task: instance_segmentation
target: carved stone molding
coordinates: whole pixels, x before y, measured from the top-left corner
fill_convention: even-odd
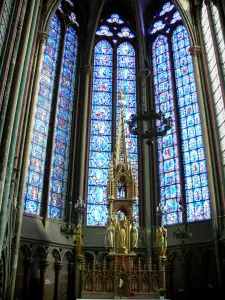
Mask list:
[[[147,77],[151,75],[151,73],[149,69],[147,68],[139,70],[138,74],[141,79],[145,79]]]
[[[63,265],[61,261],[57,261],[56,263],[55,261],[54,267],[56,271],[60,271],[62,269]]]
[[[91,74],[93,69],[91,65],[85,65],[81,67],[82,72],[85,74],[90,75]]]
[[[191,46],[190,49],[190,53],[192,56],[199,55],[201,52],[201,47],[199,46]]]
[[[44,260],[40,262],[40,270],[42,271],[46,271],[46,270],[49,265],[49,261],[45,260]]]
[[[49,36],[49,34],[45,32],[40,32],[42,31],[38,32],[37,37],[38,40],[44,42],[46,41]]]

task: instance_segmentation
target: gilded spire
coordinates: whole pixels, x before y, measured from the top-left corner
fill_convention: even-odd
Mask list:
[[[128,158],[126,146],[125,132],[124,123],[124,116],[123,103],[125,99],[125,94],[123,90],[121,90],[120,93],[120,117],[118,127],[117,140],[116,144],[115,157],[115,161],[116,165],[121,164],[125,164],[128,168]]]

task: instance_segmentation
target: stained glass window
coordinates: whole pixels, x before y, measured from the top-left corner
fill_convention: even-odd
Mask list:
[[[160,197],[160,201],[168,212],[163,217],[163,224],[172,224],[182,222],[182,217],[179,211],[179,202],[181,194],[180,186],[178,154],[177,135],[176,128],[174,125],[164,138],[158,138],[158,149],[159,171]],[[171,75],[171,69],[169,56],[168,41],[167,36],[159,35],[153,44],[153,69],[155,93],[155,97],[156,111],[164,113],[166,117],[172,117],[173,123],[175,122],[174,109]]]
[[[118,14],[112,14],[110,18],[107,19],[108,24],[109,23],[112,23],[123,24],[124,22],[120,17]]]
[[[219,73],[219,71],[216,59],[216,55],[212,36],[213,34],[211,27],[210,28],[209,18],[206,5],[203,3],[201,18],[202,29],[203,33],[203,37],[205,44],[205,49],[208,66],[209,74],[211,82],[211,86],[214,104],[217,123],[218,132],[220,143],[223,164],[225,169],[225,107],[222,92],[222,88]],[[218,45],[218,49],[220,54],[222,68],[225,76],[225,45],[224,40],[221,23],[219,16],[217,7],[211,3],[212,16],[214,21],[216,41]]]
[[[179,14],[171,3],[167,2],[163,7],[161,12],[156,15],[155,20],[149,30],[153,40],[152,49],[155,106],[157,111],[165,113],[166,117],[172,116],[172,129],[167,132],[166,136],[157,138],[159,181],[159,201],[165,212],[162,217],[162,224],[167,225],[183,222],[183,217],[187,217],[187,222],[210,219],[211,215],[206,163],[202,131],[193,64],[192,56],[190,54],[190,42],[186,28],[182,25],[182,21]],[[180,208],[180,200],[187,214],[183,215]],[[164,24],[159,29],[157,24]]]
[[[56,69],[56,63],[58,58],[61,32],[61,25],[59,20],[56,15],[53,18],[48,31],[49,37],[46,42],[40,80],[36,112],[35,117],[35,122],[32,136],[30,156],[26,189],[25,196],[25,203],[24,212],[39,215],[40,213],[42,195],[44,171],[46,157],[47,137],[48,137],[49,123],[51,109],[55,79]]]
[[[162,16],[166,13],[171,11],[174,7],[174,5],[173,5],[169,2],[168,2],[164,4],[160,13],[158,14],[161,16]]]
[[[113,62],[113,50],[111,45],[106,41],[103,40],[96,44],[94,52],[94,67],[92,101],[91,126],[89,164],[88,195],[87,225],[105,225],[107,217],[106,198],[107,191],[106,190],[109,164],[111,152],[112,117],[112,96]]]
[[[24,212],[37,215],[42,215],[41,207],[44,199],[48,198],[48,217],[55,219],[63,219],[65,207],[67,188],[71,134],[72,116],[74,103],[75,83],[77,52],[78,40],[75,28],[70,26],[65,28],[65,35],[62,29],[59,19],[56,13],[51,20],[48,32],[49,36],[46,42],[41,71],[35,120],[32,136],[30,156],[24,204]],[[56,114],[56,124],[54,130],[50,127],[50,116]],[[46,172],[48,164],[46,163],[50,158],[46,156],[47,151],[52,153],[50,169]],[[43,191],[44,182],[49,181],[48,174],[50,175],[49,191]],[[53,140],[53,144],[52,149],[47,149],[49,140]],[[57,86],[59,86],[59,95],[56,95]],[[70,13],[64,23],[69,22]],[[59,73],[60,62],[62,61],[62,66]],[[64,15],[67,16],[65,7]],[[64,49],[61,48],[64,44]]]
[[[96,34],[102,36],[100,35],[111,36],[113,35],[112,31],[111,33],[108,26],[102,26],[101,25],[100,30],[97,31]]]
[[[120,37],[134,38],[134,34],[131,33],[129,28],[125,27],[121,28],[121,31],[116,34]]]
[[[123,42],[118,46],[117,51],[117,93],[119,93],[122,89],[125,93],[125,103],[123,103],[125,129],[126,144],[128,153],[128,158],[133,167],[136,172],[136,176],[138,180],[138,170],[137,137],[130,135],[129,127],[126,121],[130,120],[130,116],[136,113],[136,85],[135,56],[135,52],[133,46],[127,42]],[[120,111],[120,104],[118,100],[117,105],[117,122],[119,121]],[[138,221],[138,204],[136,207],[136,218]]]
[[[98,42],[95,47],[94,52],[93,92],[92,93],[91,126],[90,141],[89,162],[87,212],[87,225],[95,225],[104,226],[107,219],[107,211],[106,204],[108,171],[112,148],[113,131],[116,132],[116,123],[112,116],[116,114],[118,122],[119,110],[119,104],[116,100],[119,92],[123,89],[126,95],[124,106],[125,121],[129,119],[130,115],[136,112],[136,74],[135,51],[133,45],[126,41],[119,43],[120,39],[134,38],[134,34],[130,32],[130,29],[126,26],[117,28],[109,23],[123,24],[125,22],[116,14],[112,14],[110,18],[103,20],[96,33],[99,37],[103,29],[107,26],[107,32],[114,33],[110,36],[112,44],[104,39]],[[136,171],[138,179],[137,142],[136,138],[130,136],[127,124],[126,125],[126,132],[128,156]],[[120,196],[125,197],[125,191],[119,186]],[[116,68],[116,76],[117,80],[113,82],[114,72]],[[136,216],[138,220],[138,204],[136,210]],[[116,95],[112,94],[114,89],[117,91]]]
[[[172,38],[173,57],[174,59],[176,84],[177,88],[177,96],[180,121],[184,174],[186,203],[187,213],[187,220],[191,222],[194,221],[208,219],[210,218],[210,205],[208,183],[204,148],[200,114],[197,96],[195,78],[192,58],[189,51],[190,45],[188,34],[184,26],[178,26],[173,33]]]
[[[77,56],[77,51],[78,41],[76,32],[72,27],[68,27],[66,32],[65,43],[65,47],[63,57],[62,71],[60,81],[60,85],[59,102],[57,108],[56,125],[54,139],[53,154],[51,170],[50,188],[49,209],[49,217],[59,219],[63,217],[63,213],[66,197],[68,176],[71,130],[73,105],[75,81],[75,76]]]

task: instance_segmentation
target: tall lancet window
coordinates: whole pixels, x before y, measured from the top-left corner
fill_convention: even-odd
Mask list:
[[[118,14],[113,14],[107,18],[100,21],[100,25],[96,33],[96,41],[93,60],[94,64],[91,113],[89,163],[88,182],[87,215],[87,225],[95,225],[104,226],[107,219],[107,209],[106,205],[107,195],[107,184],[109,165],[111,153],[114,149],[116,138],[120,107],[120,98],[123,97],[123,104],[125,121],[129,119],[131,114],[136,113],[136,69],[135,36],[132,30]],[[129,131],[127,123],[125,127],[126,140],[129,160],[136,171],[138,180],[138,172],[137,139],[131,136]],[[136,210],[136,217],[138,220],[138,204]],[[126,193],[121,190],[121,194],[124,198]]]
[[[44,216],[54,219],[64,219],[65,206],[68,188],[68,180],[69,164],[71,153],[71,138],[73,115],[75,104],[75,87],[78,41],[77,31],[79,26],[73,8],[73,2],[64,2],[64,6],[60,5],[57,10],[50,23],[48,31],[49,36],[45,45],[44,54],[41,72],[38,96],[32,140],[24,206],[24,212],[37,215],[47,214]]]
[[[190,222],[209,219],[211,216],[208,184],[205,155],[200,115],[192,57],[190,53],[190,41],[187,30],[183,24],[179,13],[171,2],[167,1],[157,15],[155,16],[154,21],[149,30],[152,42],[152,53],[154,84],[154,96],[156,111],[165,113],[166,118],[171,116],[173,121],[172,129],[164,137],[157,140],[159,183],[159,203],[164,209],[164,213],[162,219],[164,225],[174,224],[183,222],[183,216]],[[182,214],[181,201],[186,214]]]
[[[208,69],[211,85],[212,96],[214,103],[215,113],[217,124],[217,129],[219,140],[220,147],[221,151],[221,161],[224,167],[224,177],[225,175],[225,101],[224,103],[225,95],[225,88],[224,90],[225,82],[225,40],[218,8],[211,2],[207,5],[203,2],[201,14],[201,18],[202,30],[205,47],[205,52],[208,64]]]

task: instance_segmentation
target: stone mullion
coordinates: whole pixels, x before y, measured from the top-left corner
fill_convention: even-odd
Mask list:
[[[31,268],[31,264],[33,263],[33,259],[31,258],[25,258],[24,263],[24,268],[25,270],[24,275],[23,290],[23,294],[25,299],[28,299],[29,295],[30,282]]]
[[[62,262],[58,261],[55,264],[54,269],[55,267],[55,276],[54,293],[54,300],[59,300],[60,286],[60,272],[63,266]]]
[[[49,267],[49,262],[47,260],[43,260],[42,262],[41,260],[40,267],[40,300],[44,300],[45,298],[45,286],[46,272],[48,265]]]

